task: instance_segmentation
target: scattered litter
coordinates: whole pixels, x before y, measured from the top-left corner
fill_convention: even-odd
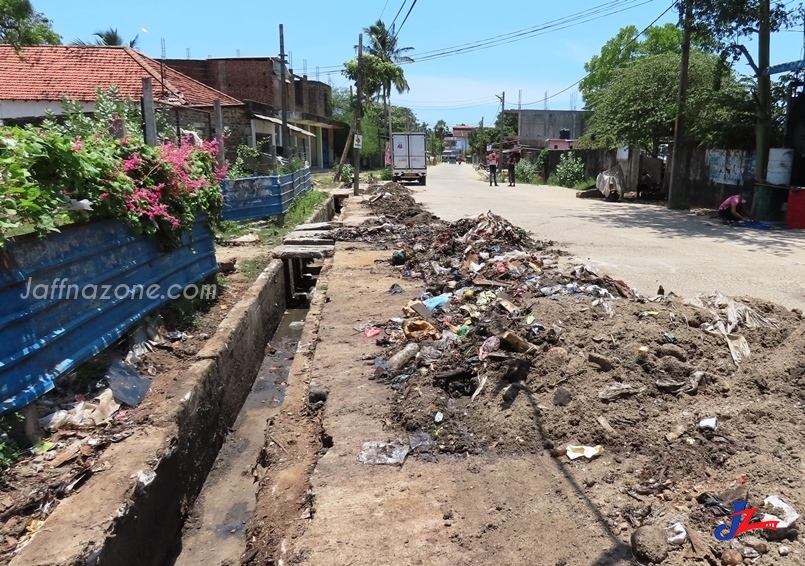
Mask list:
[[[668,537],[668,543],[674,546],[679,546],[683,545],[687,538],[687,533],[685,528],[682,523],[676,523],[667,529]]]
[[[409,439],[410,451],[420,453],[424,453],[432,451],[434,447],[431,435],[427,432],[409,433]]]
[[[567,446],[566,451],[567,457],[573,460],[583,457],[587,458],[588,460],[601,455],[605,452],[601,444],[594,447],[588,446]]]
[[[382,330],[380,328],[374,327],[368,327],[363,330],[364,335],[368,338],[372,338],[377,336],[381,334]]]
[[[607,419],[603,416],[599,416],[597,419],[598,423],[608,432],[611,434],[617,434],[617,431],[612,427]]]
[[[419,341],[429,339],[438,340],[441,336],[441,335],[434,325],[427,321],[423,320],[414,320],[406,323],[403,327],[403,331],[406,339]]]
[[[719,423],[718,419],[715,416],[710,418],[706,418],[699,421],[698,426],[699,430],[704,431],[716,431],[718,427]]]
[[[387,292],[393,295],[400,294],[404,293],[404,290],[399,284],[395,283],[390,288]]]
[[[120,406],[115,400],[111,389],[107,388],[91,401],[81,401],[68,411],[62,410],[52,413],[39,420],[41,427],[52,432],[64,428],[92,428],[107,423]]]
[[[686,393],[692,395],[696,393],[704,376],[704,372],[700,371],[696,371],[692,375],[685,379],[678,379],[667,377],[658,379],[656,382],[657,387],[662,390],[674,394],[679,394]]]
[[[646,387],[623,383],[616,383],[600,390],[598,394],[599,399],[607,401],[611,401],[630,396],[639,394],[645,391]]]
[[[358,462],[363,464],[378,465],[402,465],[410,449],[409,445],[404,445],[399,443],[377,442],[364,442],[360,453],[357,458]]]
[[[764,503],[772,507],[776,510],[782,511],[782,518],[778,515],[764,514],[762,521],[765,522],[776,521],[778,530],[783,529],[787,529],[793,526],[800,517],[793,507],[776,495],[772,495],[765,498]]]
[[[153,470],[149,470],[145,471],[141,470],[131,476],[132,478],[137,480],[137,489],[144,489],[153,482],[156,478],[156,474]]]
[[[486,360],[490,353],[500,350],[501,341],[497,336],[493,336],[488,338],[487,338],[480,348],[479,353],[479,359],[482,361]]]
[[[388,360],[387,364],[389,369],[394,370],[400,370],[416,357],[420,349],[419,343],[411,343],[406,345],[404,349],[397,353]]]
[[[450,294],[443,294],[423,301],[423,303],[429,311],[433,311],[446,305],[449,300],[451,296]]]
[[[442,413],[441,412],[437,412],[434,417],[434,422],[436,423],[440,423],[443,421],[444,417]]]
[[[105,376],[115,400],[130,407],[137,407],[145,398],[151,386],[151,380],[142,376],[132,367],[119,360],[115,360]]]

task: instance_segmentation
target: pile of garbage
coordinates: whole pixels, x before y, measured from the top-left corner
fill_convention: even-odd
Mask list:
[[[679,549],[686,540],[694,552],[711,553],[710,545],[695,549],[696,529],[711,533],[721,514],[714,501],[731,507],[730,489],[752,483],[746,500],[772,513],[768,497],[776,497],[792,509],[774,504],[790,535],[794,507],[805,504],[791,499],[791,493],[805,493],[796,458],[779,458],[780,437],[796,441],[801,431],[786,418],[767,420],[759,415],[785,414],[795,409],[791,396],[795,386],[805,386],[805,372],[780,371],[774,352],[802,322],[800,314],[770,303],[750,299],[738,300],[715,293],[685,299],[661,288],[649,296],[586,265],[573,264],[571,257],[552,243],[539,240],[490,211],[473,219],[412,225],[391,216],[339,234],[340,239],[369,242],[389,251],[388,266],[400,278],[387,292],[400,298],[400,316],[384,321],[365,321],[355,327],[386,350],[374,359],[372,378],[395,391],[389,414],[408,435],[408,444],[367,443],[358,461],[366,463],[402,464],[406,457],[435,458],[444,453],[547,453],[572,467],[583,466],[586,485],[593,486],[615,529],[662,524]],[[757,557],[759,552],[743,544],[738,550],[743,558]],[[604,459],[608,463],[591,469],[587,462]],[[611,498],[626,499],[612,508]]]

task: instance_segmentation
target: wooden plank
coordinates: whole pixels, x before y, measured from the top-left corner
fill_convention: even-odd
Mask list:
[[[273,257],[283,259],[299,258],[302,259],[317,259],[327,257],[332,257],[334,253],[334,246],[304,246],[283,245],[275,247],[272,253]]]
[[[331,230],[339,228],[342,226],[342,223],[337,221],[333,221],[329,222],[323,222],[297,225],[294,229],[294,231],[300,231],[323,230]]]
[[[283,244],[289,246],[334,246],[335,242],[333,239],[314,238],[294,237],[287,237],[283,239]]]

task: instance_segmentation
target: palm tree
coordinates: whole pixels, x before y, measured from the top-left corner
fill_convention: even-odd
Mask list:
[[[72,45],[79,45],[84,46],[88,45],[111,46],[121,46],[126,45],[126,43],[116,28],[110,28],[106,30],[98,31],[93,34],[96,38],[93,43],[78,39],[72,42]],[[135,48],[137,47],[139,35],[127,43],[128,47]]]
[[[400,65],[414,62],[414,59],[406,54],[413,51],[414,47],[398,47],[397,37],[394,26],[388,29],[382,20],[378,20],[374,24],[364,29],[364,33],[369,37],[369,43],[365,47],[366,51],[385,62],[394,64],[395,68],[381,83],[381,95],[383,100],[385,112],[389,128],[389,136],[391,132],[390,97],[391,88],[393,85],[399,94],[411,90]]]

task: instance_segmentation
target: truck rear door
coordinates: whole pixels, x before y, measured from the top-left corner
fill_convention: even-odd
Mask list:
[[[393,169],[410,169],[409,148],[409,136],[404,134],[393,134]]]
[[[425,169],[427,166],[425,139],[425,135],[409,135],[409,144],[410,166],[411,169]]]

